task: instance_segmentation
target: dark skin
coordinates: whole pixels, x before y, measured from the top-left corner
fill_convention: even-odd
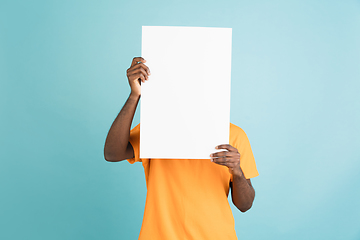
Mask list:
[[[107,161],[112,162],[122,161],[126,159],[130,159],[134,157],[134,151],[132,146],[129,141],[131,124],[141,95],[141,82],[149,81],[150,72],[149,68],[145,65],[146,60],[140,57],[134,57],[130,67],[127,71],[127,76],[129,84],[131,88],[131,92],[126,102],[118,115],[114,121],[108,133],[104,148],[104,156]],[[252,186],[250,179],[246,179],[240,166],[240,154],[236,148],[228,144],[224,144],[214,147],[217,149],[222,149],[224,151],[210,154],[211,161],[215,164],[222,165],[228,167],[229,171],[233,175],[233,180],[230,184],[232,198],[232,202],[241,212],[245,212],[250,209],[254,200],[255,194],[254,188]]]

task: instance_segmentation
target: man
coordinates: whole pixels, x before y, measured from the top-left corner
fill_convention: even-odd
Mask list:
[[[244,212],[251,208],[255,194],[250,178],[258,176],[255,162],[248,138],[242,129],[230,123],[230,144],[225,144],[214,147],[226,151],[208,154],[211,160],[201,159],[139,159],[140,124],[130,131],[132,121],[141,93],[141,83],[149,80],[150,70],[145,64],[146,60],[140,57],[135,57],[132,61],[131,66],[127,71],[127,77],[131,88],[131,92],[125,104],[111,126],[105,143],[104,154],[106,160],[112,162],[121,161],[127,159],[130,163],[141,162],[144,168],[147,190],[147,195],[142,226],[138,240],[156,240],[184,240],[191,239],[202,240],[237,239],[234,224],[234,220],[228,200],[229,189],[231,188],[232,201],[239,210]]]

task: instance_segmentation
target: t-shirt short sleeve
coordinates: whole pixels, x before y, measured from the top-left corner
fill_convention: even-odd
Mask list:
[[[133,148],[134,152],[134,157],[130,159],[128,159],[128,162],[132,164],[136,162],[141,162],[141,159],[139,158],[140,154],[139,155],[140,147],[140,124],[137,125],[137,126],[133,128],[130,132],[129,142],[130,142]]]
[[[237,148],[240,154],[240,166],[243,172],[246,179],[247,179],[253,178],[259,175],[258,171],[257,170],[255,161],[253,153],[250,144],[249,140],[245,132],[239,127],[231,123],[230,128],[230,144],[236,148]]]

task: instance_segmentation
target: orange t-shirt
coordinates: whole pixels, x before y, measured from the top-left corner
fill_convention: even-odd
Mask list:
[[[234,220],[228,200],[229,184],[231,180],[231,176],[227,167],[213,163],[208,159],[140,159],[139,154],[140,132],[140,123],[130,133],[130,142],[133,147],[135,157],[128,160],[131,163],[138,162],[142,162],[144,169],[147,188],[147,194],[142,226],[138,240],[186,240],[190,239],[203,240],[217,240],[221,239],[232,240],[237,239],[235,228]],[[237,148],[240,154],[240,165],[244,174],[247,179],[259,176],[249,141],[244,131],[239,127],[230,123],[230,138],[229,144]]]

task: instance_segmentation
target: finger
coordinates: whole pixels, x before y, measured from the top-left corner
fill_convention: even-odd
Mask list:
[[[218,163],[234,163],[239,162],[239,159],[231,157],[227,157],[223,156],[225,157],[220,157],[216,158],[212,157],[211,160],[212,161]]]
[[[219,158],[217,159],[211,159],[211,161],[217,164],[218,164],[230,167],[234,167],[240,164],[239,163],[238,161],[234,159],[223,158]]]
[[[133,70],[141,68],[145,69],[145,70],[147,73],[147,75],[150,75],[150,70],[146,65],[142,63],[139,63],[133,66],[128,69],[127,68],[127,72],[133,71]]]
[[[232,156],[236,155],[234,153],[236,152],[222,151],[220,152],[218,152],[210,154],[210,157],[218,158],[220,157]]]
[[[234,147],[229,144],[222,144],[217,146],[214,148],[219,149],[226,149],[231,152],[237,152],[238,150]]]
[[[236,161],[232,161],[228,160],[227,159],[223,160],[220,158],[218,159],[213,159],[213,161],[212,162],[217,164],[229,167],[233,167],[237,165],[237,162]]]
[[[225,156],[221,157],[211,157],[211,161],[217,163],[223,162],[227,162],[227,160]]]
[[[131,80],[136,80],[140,79],[142,81],[140,82],[145,82],[146,79],[144,75],[140,72],[129,76],[129,78],[133,79]]]
[[[148,75],[146,71],[147,70],[145,70],[142,68],[137,68],[139,69],[135,69],[133,70],[128,72],[129,76],[139,74],[137,73],[142,73],[147,81],[148,79]]]
[[[134,57],[131,64],[131,67],[139,63],[140,62],[146,62],[146,60],[144,58],[140,57]]]
[[[216,164],[229,167],[227,164],[228,163],[217,162],[213,162]]]
[[[219,151],[221,152],[217,152],[210,154],[210,157],[223,157],[221,156],[231,157],[240,158],[240,153],[236,151],[237,152],[233,151],[231,152],[229,151]]]
[[[141,57],[134,57],[131,64],[131,67],[135,65],[139,62],[143,62],[143,63],[147,61],[143,58]]]

